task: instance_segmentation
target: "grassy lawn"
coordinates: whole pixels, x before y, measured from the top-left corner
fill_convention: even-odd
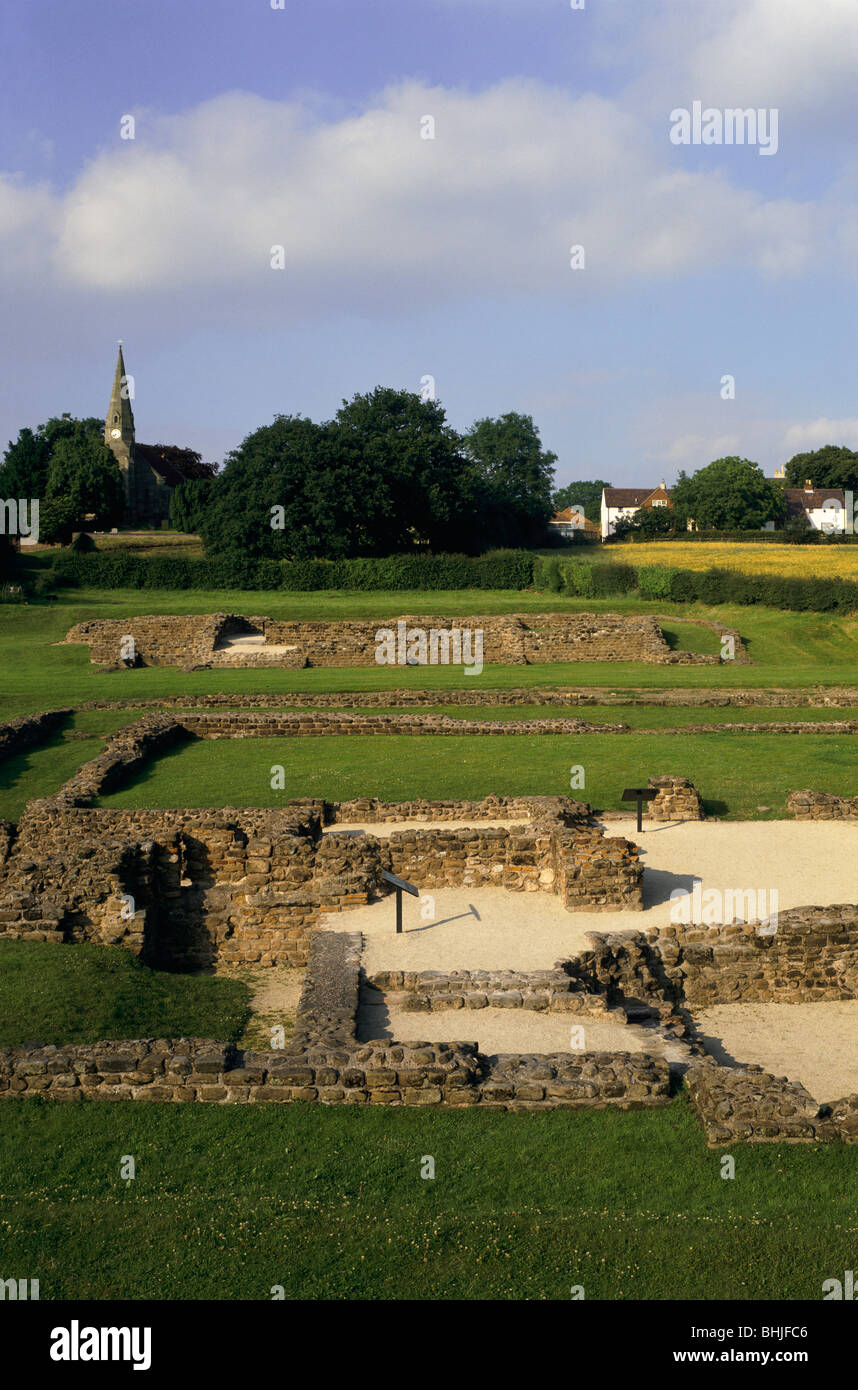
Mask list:
[[[683,1093],[662,1111],[515,1114],[302,1105],[230,1106],[7,1101],[0,1105],[0,1253],[5,1271],[40,1279],[42,1298],[268,1299],[278,1283],[292,1299],[568,1299],[572,1285],[583,1285],[588,1299],[820,1299],[822,1282],[854,1267],[858,1222],[858,1167],[853,1150],[840,1145],[732,1145],[737,1179],[722,1181],[719,1151],[710,1151]],[[184,695],[271,692],[598,686],[607,690],[858,685],[858,618],[614,599],[587,602],[538,593],[184,593],[64,590],[55,605],[0,605],[0,718],[82,701]],[[624,736],[388,737],[198,741],[173,749],[100,804],[113,807],[276,806],[293,797],[476,798],[491,793],[572,794],[605,809],[621,809],[620,791],[660,772],[690,776],[711,813],[736,819],[783,816],[787,792],[804,787],[850,795],[858,794],[858,741],[844,736],[630,733]],[[715,618],[741,631],[756,665],[748,667],[659,667],[627,662],[488,668],[477,678],[454,668],[192,672],[163,667],[107,675],[91,665],[86,647],[58,645],[71,625],[87,618],[221,611],[286,618],[379,618],[411,614],[468,616],[509,612],[591,611],[658,614],[674,648],[715,652],[719,642],[701,621]],[[123,949],[0,941],[0,1044],[189,1035],[255,1040],[267,1014],[250,1017],[250,995],[270,983],[254,977],[182,976],[149,970]],[[29,798],[50,794],[139,711],[82,711],[42,747],[0,765],[0,816],[15,819]],[[858,710],[666,708],[604,705],[582,709],[583,718],[656,731],[699,723],[858,717]],[[594,558],[691,566],[678,547],[611,547]],[[466,718],[559,717],[567,711],[536,705],[506,709],[438,707],[439,713]],[[769,547],[728,546],[729,561],[696,544],[685,547],[703,565],[744,565],[740,550],[775,559]],[[790,562],[849,560],[858,572],[858,551],[785,547]],[[137,1178],[121,1181],[120,1157],[135,1156]],[[435,1158],[435,1181],[419,1178],[423,1155]],[[285,767],[285,790],[270,788],[271,767]],[[584,766],[586,787],[570,789],[570,768]]]
[[[475,736],[414,737],[386,736],[192,741],[155,759],[132,783],[101,799],[100,805],[118,807],[280,806],[287,798],[312,796],[335,800],[370,795],[393,800],[417,798],[478,798],[491,794],[570,795],[570,767],[584,766],[586,786],[573,794],[601,809],[622,810],[621,791],[629,785],[645,785],[649,775],[677,774],[690,777],[702,795],[708,813],[736,819],[758,818],[761,803],[770,819],[784,816],[787,793],[804,787],[847,795],[858,794],[858,741],[842,736],[712,734],[665,737],[658,735],[511,735],[497,739]],[[285,790],[275,791],[270,788],[271,768],[277,764],[285,768]]]
[[[279,1105],[236,1107],[10,1101],[0,1106],[0,1226],[5,1267],[40,1279],[42,1299],[267,1299],[278,1283],[292,1299],[569,1299],[572,1285],[583,1285],[587,1299],[820,1299],[822,1281],[853,1267],[858,1227],[858,1172],[854,1153],[841,1146],[732,1145],[737,1178],[721,1180],[719,1152],[708,1150],[686,1100],[679,1097],[666,1111],[556,1113],[530,1115]],[[136,1157],[136,1179],[120,1180],[120,1156]],[[435,1157],[435,1180],[419,1177],[424,1154]]]
[[[182,975],[150,970],[124,948],[0,940],[0,1047],[53,1043],[90,1042],[107,1039],[196,1036],[235,1040],[247,1023],[249,990],[241,981],[202,975]]]
[[[783,613],[769,609],[645,603],[624,598],[586,602],[542,594],[480,591],[417,593],[176,593],[124,591],[65,591],[56,605],[0,605],[0,664],[4,673],[0,703],[0,718],[83,701],[201,694],[416,688],[507,688],[527,685],[626,688],[783,687],[847,684],[858,681],[858,617]],[[186,673],[171,666],[111,674],[91,665],[86,646],[59,644],[72,624],[92,617],[129,617],[136,614],[212,612],[219,610],[279,617],[332,619],[344,617],[387,619],[404,613],[467,616],[515,611],[594,611],[663,614],[672,640],[682,646],[686,628],[690,650],[710,641],[712,635],[699,627],[700,618],[717,619],[739,629],[755,662],[754,666],[657,666],[633,662],[573,663],[485,668],[480,676],[467,676],[457,667],[278,670],[217,670]],[[672,616],[699,620],[694,626],[669,621]]]
[[[28,800],[52,795],[85,762],[94,757],[103,749],[107,734],[139,717],[137,711],[79,711],[68,718],[63,728],[57,731],[44,743],[0,763],[0,819],[15,821],[19,818]]]
[[[29,800],[55,794],[82,764],[102,751],[107,734],[143,715],[144,711],[108,711],[78,711],[67,720],[66,727],[42,745],[0,764],[0,819],[17,821]],[[606,705],[582,707],[581,717],[592,723],[626,723],[633,730],[678,729],[699,723],[732,724],[746,722],[858,720],[858,708],[728,708],[720,709],[649,706]],[[177,805],[181,794],[193,798],[189,804],[219,804],[218,796],[234,802],[233,764],[238,755],[236,744],[212,744],[201,783],[199,767],[184,761],[192,756],[190,747],[182,755],[183,782],[176,784],[176,798],[162,804]],[[256,741],[244,744],[244,753],[238,760],[245,773],[241,786],[242,804],[276,804],[266,782],[271,761],[284,760],[284,745],[270,740],[262,750]],[[476,707],[440,706],[423,711],[462,720],[474,718],[515,723],[526,719],[563,717],[576,712],[555,706]],[[145,795],[165,796],[161,770],[152,782],[148,776],[111,797],[104,804],[139,805],[138,787],[145,786]],[[602,754],[623,781],[630,765],[628,744],[601,741]],[[648,744],[658,762],[681,763],[686,743],[669,745]],[[806,744],[806,765],[791,763],[803,787],[815,774],[820,760]],[[211,780],[215,747],[224,749],[226,783]],[[311,759],[320,777],[329,777],[332,767],[323,747]],[[406,777],[415,740],[395,747],[395,765],[405,756]],[[579,762],[592,763],[591,739],[589,735]],[[851,743],[844,748],[849,757],[848,794],[853,794]],[[603,795],[610,795],[613,782],[603,778],[599,785]],[[376,762],[370,762],[370,775],[376,780],[379,774]],[[293,753],[288,755],[287,770],[295,766]],[[495,745],[490,766],[499,764]],[[463,741],[476,748],[479,741],[468,737]],[[844,746],[838,742],[838,762],[843,758]],[[759,757],[771,757],[777,750],[773,747]],[[202,802],[193,799],[200,794],[213,799]],[[437,779],[448,776],[439,764]],[[556,766],[547,769],[553,781],[556,777]],[[261,762],[265,785],[258,781]],[[435,789],[434,796],[454,793]],[[346,747],[352,740],[337,740]],[[395,709],[374,714],[403,712]],[[776,735],[778,748],[784,736]],[[358,761],[364,766],[363,752]]]

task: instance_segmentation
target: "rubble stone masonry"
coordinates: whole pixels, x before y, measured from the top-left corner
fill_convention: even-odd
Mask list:
[[[291,803],[282,809],[116,810],[87,806],[82,791],[93,784],[84,777],[74,793],[30,803],[16,830],[4,830],[5,863],[0,868],[0,936],[56,941],[82,941],[125,946],[160,968],[200,969],[221,961],[244,964],[305,964],[311,936],[322,915],[365,904],[389,891],[381,878],[382,868],[413,881],[422,889],[479,884],[559,894],[567,910],[640,910],[642,873],[637,847],[624,839],[606,837],[585,806],[564,798],[489,799],[484,803],[442,803],[440,814],[449,818],[475,808],[474,827],[434,827],[397,831],[387,838],[337,833],[343,806],[311,800]],[[403,803],[401,818],[432,818],[432,803]],[[511,809],[530,818],[519,825],[499,828],[479,822],[508,816]],[[349,817],[363,806],[345,803]]]
[[[222,613],[200,616],[147,616],[116,620],[94,619],[75,625],[66,636],[66,642],[88,644],[92,663],[115,668],[129,663],[123,658],[122,638],[132,637],[137,665],[178,665],[192,669],[213,666],[353,667],[377,665],[378,632],[404,623],[406,630],[483,633],[483,661],[490,664],[515,665],[576,661],[640,661],[650,663],[718,664],[719,657],[671,650],[656,618],[648,616],[564,612],[539,615],[465,616],[458,618],[420,614],[368,621],[313,622],[246,618]],[[232,649],[228,638],[250,635],[265,639],[255,651]],[[400,665],[406,665],[404,648]]]

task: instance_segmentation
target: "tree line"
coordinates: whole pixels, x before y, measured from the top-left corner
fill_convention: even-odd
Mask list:
[[[248,434],[214,477],[188,478],[173,491],[170,520],[179,529],[200,534],[211,553],[238,552],[257,558],[341,558],[385,555],[419,548],[477,554],[491,548],[535,545],[544,540],[552,511],[555,454],[544,448],[532,417],[514,412],[479,420],[463,435],[451,428],[441,404],[407,391],[381,387],[345,402],[332,420],[318,423],[299,415],[282,415]],[[74,528],[104,529],[121,523],[123,500],[119,468],[103,437],[102,421],[61,416],[33,430],[24,429],[6,451],[0,473],[0,496],[40,497],[43,540],[62,539]]]
[[[633,532],[652,537],[686,530],[691,522],[700,531],[751,531],[763,529],[771,522],[791,533],[807,532],[811,526],[803,512],[789,512],[785,492],[786,487],[802,488],[809,479],[817,490],[851,490],[858,500],[858,453],[840,445],[826,445],[814,451],[798,453],[785,464],[783,479],[766,478],[759,463],[733,455],[716,460],[689,474],[681,470],[671,491],[671,508],[642,508],[631,517],[617,522],[615,533],[620,538]],[[591,483],[573,483],[554,495],[558,508],[576,504],[582,505],[589,520],[599,520],[602,488],[612,486],[601,479]]]
[[[381,386],[343,402],[333,419],[320,423],[299,415],[276,414],[272,422],[249,433],[218,470],[200,460],[171,496],[171,522],[177,529],[202,536],[209,554],[239,553],[255,559],[342,559],[424,551],[478,554],[494,548],[534,547],[548,543],[551,514],[570,505],[582,506],[589,520],[599,520],[604,479],[581,480],[554,488],[555,454],[544,447],[532,417],[515,412],[479,420],[464,434],[453,430],[440,403],[407,391]],[[67,542],[76,529],[102,530],[123,524],[124,493],[119,467],[104,440],[104,422],[94,417],[76,419],[65,413],[33,429],[24,428],[6,450],[0,470],[0,498],[39,498],[41,540]],[[716,460],[690,475],[681,470],[672,492],[672,508],[644,509],[617,529],[652,534],[685,529],[691,519],[699,530],[757,530],[772,521],[799,530],[806,521],[786,516],[784,486],[802,486],[809,477],[816,488],[858,489],[858,452],[828,444],[817,451],[796,454],[786,465],[784,481],[767,479],[758,464],[735,456]]]

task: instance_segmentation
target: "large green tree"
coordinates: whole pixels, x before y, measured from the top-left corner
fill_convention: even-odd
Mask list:
[[[783,490],[764,477],[759,465],[746,459],[731,456],[716,460],[689,476],[682,471],[671,493],[676,521],[681,528],[691,518],[700,530],[760,530],[768,521],[782,519],[784,506]]]
[[[212,483],[199,526],[208,551],[217,553],[240,552],[252,558],[307,558],[348,554],[347,538],[338,534],[335,477],[335,454],[331,426],[318,425],[305,417],[278,415],[270,425],[260,427],[245,438],[241,445],[227,456],[223,470]]]
[[[334,420],[320,425],[302,417],[277,416],[272,424],[253,431],[227,459],[222,473],[214,480],[200,528],[209,550],[240,550],[251,556],[298,558],[382,555],[406,550],[421,542],[439,550],[456,549],[474,542],[473,478],[458,437],[447,424],[441,405],[409,392],[380,387],[343,404]]]
[[[793,456],[785,466],[785,479],[788,486],[801,487],[809,478],[815,488],[843,488],[858,491],[858,453],[841,445],[828,444],[814,451],[799,453]]]
[[[577,505],[583,507],[585,516],[589,520],[596,522],[600,521],[601,513],[601,501],[603,489],[613,486],[608,481],[598,480],[576,481],[553,493],[552,502],[555,511],[561,511],[570,506]]]
[[[442,404],[408,391],[381,387],[343,403],[334,420],[338,472],[344,494],[353,498],[354,515],[350,524],[350,553],[382,555],[407,550],[419,541],[438,551],[472,547],[474,540],[475,471],[469,467],[459,435],[448,425]]]
[[[476,422],[464,439],[465,449],[476,470],[480,529],[486,543],[513,546],[536,543],[542,539],[554,510],[552,495],[556,455],[543,447],[538,429],[531,416],[510,412],[496,419],[484,418]]]
[[[206,508],[212,495],[213,478],[187,478],[175,487],[171,495],[169,516],[171,524],[176,530],[191,534],[199,533],[203,524]]]
[[[40,501],[40,538],[47,540],[67,540],[74,528],[89,525],[98,528],[116,524],[121,519],[124,503],[123,485],[116,460],[103,439],[104,423],[95,417],[80,419],[65,414],[50,419],[35,430],[24,428],[6,450],[0,470],[0,497],[32,498]]]
[[[52,451],[46,483],[46,500],[65,499],[70,504],[77,522],[83,525],[84,521],[94,529],[102,529],[121,521],[124,505],[124,487],[115,457],[104,441],[87,428],[84,422],[77,422],[75,430],[58,439]]]

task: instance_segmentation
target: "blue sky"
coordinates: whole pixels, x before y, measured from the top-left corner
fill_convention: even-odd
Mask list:
[[[455,427],[512,409],[532,413],[557,460],[558,483],[599,475],[617,484],[654,483],[728,452],[755,458],[769,470],[798,450],[833,441],[858,446],[855,327],[858,250],[858,160],[856,156],[858,5],[840,0],[586,0],[582,11],[565,0],[285,0],[282,10],[263,0],[11,0],[0,15],[0,311],[3,315],[0,444],[53,413],[104,414],[118,336],[124,339],[139,439],[190,445],[215,460],[279,411],[329,418],[343,398],[381,382],[415,389],[430,374]],[[693,104],[778,111],[778,151],[767,157],[755,146],[671,144],[670,112]],[[570,246],[584,245],[586,267],[570,269]],[[735,400],[721,399],[723,375],[735,376]],[[271,268],[271,247],[284,246],[285,270]],[[435,140],[420,139],[425,115],[435,120]],[[131,115],[135,139],[121,139],[122,118]]]

